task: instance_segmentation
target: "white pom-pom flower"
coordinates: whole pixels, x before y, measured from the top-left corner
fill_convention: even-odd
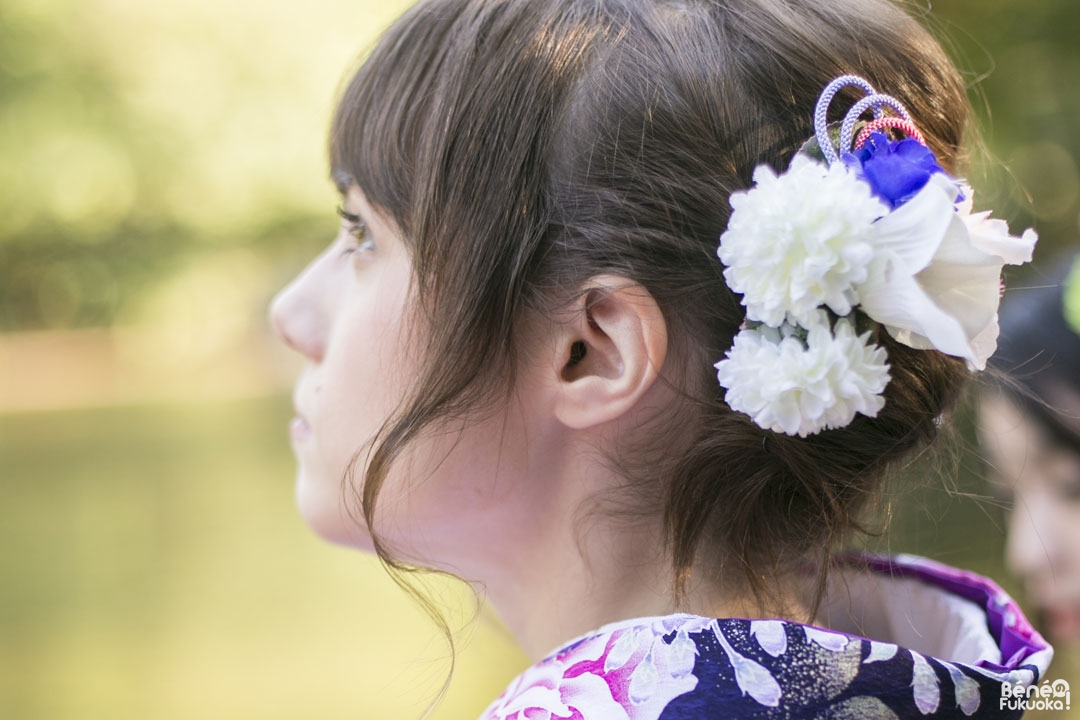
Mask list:
[[[715,364],[719,383],[727,389],[726,402],[733,410],[747,414],[763,429],[806,437],[824,430],[849,425],[857,412],[874,418],[885,404],[882,394],[890,379],[886,350],[870,342],[870,332],[858,336],[851,318],[840,318],[831,331],[826,312],[819,310],[808,315],[805,339],[790,324],[778,329],[766,327],[748,328],[739,332],[725,358]]]
[[[729,288],[742,295],[748,318],[778,328],[784,321],[805,326],[818,307],[826,306],[839,316],[848,315],[857,301],[853,286],[865,281],[873,254],[874,221],[888,213],[889,207],[872,195],[871,188],[842,163],[827,166],[799,153],[786,171],[778,176],[765,164],[754,171],[755,188],[730,195],[733,211],[716,253],[726,266],[724,276]]]

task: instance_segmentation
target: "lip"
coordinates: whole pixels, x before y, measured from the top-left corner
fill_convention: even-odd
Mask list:
[[[1074,608],[1068,608],[1060,606],[1043,607],[1043,616],[1051,635],[1061,639],[1080,640],[1080,613]]]
[[[299,415],[295,415],[289,423],[290,438],[295,443],[300,442],[311,436],[311,429],[306,419]]]
[[[306,394],[302,391],[305,384],[303,375],[293,387],[292,401],[294,416],[289,423],[290,440],[295,444],[311,437],[312,429],[306,414],[302,409],[306,407]]]

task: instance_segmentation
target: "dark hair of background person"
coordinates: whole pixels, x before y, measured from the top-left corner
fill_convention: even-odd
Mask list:
[[[680,0],[645,2],[623,0],[422,1],[393,24],[343,90],[329,137],[334,176],[353,181],[400,227],[414,263],[421,368],[413,390],[367,448],[370,459],[357,504],[371,527],[379,489],[393,460],[422,434],[486,412],[509,399],[525,346],[522,329],[557,317],[567,303],[586,294],[590,276],[615,273],[641,284],[656,300],[668,325],[669,347],[661,378],[679,391],[681,400],[612,454],[608,462],[626,479],[621,494],[598,499],[589,512],[663,516],[677,597],[693,573],[720,573],[767,607],[773,585],[809,560],[820,573],[815,609],[823,591],[830,552],[861,527],[862,513],[880,497],[886,471],[931,442],[939,431],[935,420],[955,405],[968,373],[963,360],[899,345],[879,327],[876,338],[888,351],[892,377],[881,414],[803,439],[769,432],[727,407],[713,365],[730,347],[745,312],[725,282],[715,250],[730,213],[729,194],[752,186],[752,171],[761,162],[782,170],[811,134],[814,104],[825,85],[840,74],[856,73],[905,104],[945,168],[955,175],[965,165],[962,148],[969,110],[963,81],[935,39],[897,4],[883,0]],[[838,120],[861,94],[849,88],[836,98],[830,120]],[[378,553],[393,571],[413,569],[394,558],[372,527]]]
[[[1006,293],[999,313],[1000,331],[998,350],[991,362],[991,367],[1004,374],[995,386],[1004,391],[1039,425],[1056,444],[1080,451],[1080,434],[1077,430],[1077,421],[1055,405],[1059,403],[1063,390],[1080,398],[1080,332],[1069,324],[1065,313],[1066,281],[1074,264],[1080,257],[1076,254],[1063,254],[1049,260],[1047,273],[1033,278],[1023,287]]]

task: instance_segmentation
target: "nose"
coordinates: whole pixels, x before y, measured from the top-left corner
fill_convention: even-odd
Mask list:
[[[325,351],[327,323],[325,315],[315,294],[317,283],[311,282],[311,267],[278,292],[272,300],[269,307],[269,321],[275,332],[285,344],[316,362],[321,361]]]
[[[1009,517],[1006,559],[1012,573],[1025,577],[1048,574],[1054,552],[1053,523],[1052,513],[1039,496],[1027,497],[1018,494]]]

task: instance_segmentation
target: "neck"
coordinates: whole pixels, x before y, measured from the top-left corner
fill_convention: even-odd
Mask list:
[[[560,426],[550,431],[533,430],[527,451],[514,450],[524,465],[502,472],[471,513],[459,517],[440,512],[436,519],[442,524],[430,530],[429,544],[416,549],[419,565],[429,564],[469,580],[495,609],[526,653],[535,661],[573,639],[614,621],[684,612],[710,617],[759,617],[756,605],[741,591],[741,578],[717,571],[692,574],[686,590],[675,600],[672,562],[667,549],[659,500],[651,502],[652,514],[626,509],[627,482],[606,464],[594,461],[597,447],[614,446],[617,427],[608,432],[612,437],[567,433]],[[768,617],[794,617],[805,607],[784,597],[773,597]],[[704,545],[701,555],[713,562],[720,558]],[[621,502],[615,506],[599,505],[597,499]],[[438,557],[454,560],[441,564]]]
[[[489,600],[526,653],[535,662],[572,639],[615,621],[684,612],[711,617],[791,617],[805,613],[803,604],[786,597],[776,606],[785,608],[780,614],[762,615],[748,598],[726,591],[718,584],[693,583],[679,603],[674,598],[670,561],[658,549],[663,547],[660,521],[651,524],[646,533],[640,524],[621,532],[594,524],[575,541],[575,527],[551,527],[532,544],[532,551],[522,556],[520,546],[516,547],[515,562],[504,564],[500,573],[490,575],[483,588]]]
[[[509,566],[501,576],[485,586],[490,601],[527,654],[535,661],[569,640],[610,622],[628,618],[669,613],[675,607],[659,575],[655,554],[656,543],[618,547],[611,538],[596,532],[585,532],[579,544],[574,541],[574,528],[564,528],[559,532],[546,533],[546,538],[526,560]]]

